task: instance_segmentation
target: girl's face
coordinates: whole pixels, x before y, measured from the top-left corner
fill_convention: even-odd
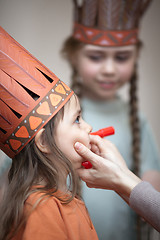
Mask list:
[[[74,148],[75,143],[78,141],[82,143],[87,147],[90,148],[90,138],[89,134],[92,130],[92,127],[88,124],[82,119],[81,110],[78,98],[74,95],[73,95],[69,101],[68,101],[64,107],[64,115],[62,119],[58,120],[59,118],[55,119],[59,122],[56,122],[55,137],[55,141],[57,145],[59,148],[68,159],[72,162],[74,169],[78,169],[81,168],[82,159],[77,153]]]
[[[72,59],[72,64],[76,69],[79,75],[81,80],[84,87],[83,94],[91,98],[96,99],[101,99],[105,100],[114,98],[118,89],[131,79],[131,77],[134,71],[134,68],[137,56],[137,49],[136,45],[132,45],[119,47],[102,47],[91,45],[85,45],[82,49],[78,51]]]

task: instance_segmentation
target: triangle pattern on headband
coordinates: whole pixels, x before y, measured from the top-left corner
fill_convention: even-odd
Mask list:
[[[37,128],[42,122],[42,118],[33,116],[30,116],[29,120],[30,128],[33,130]]]
[[[24,126],[23,126],[20,128],[19,129],[16,133],[15,136],[21,138],[28,138],[29,136],[29,134],[26,127]]]
[[[55,89],[55,91],[62,94],[66,94],[66,91],[65,91],[63,86],[61,85],[63,84],[59,84]]]
[[[50,93],[50,99],[52,106],[54,106],[58,105],[58,103],[62,100],[62,96],[52,93],[51,95]]]
[[[42,103],[41,103],[37,110],[36,109],[37,113],[38,113],[42,115],[50,115],[50,109],[47,101],[46,101]]]
[[[21,141],[13,139],[11,139],[9,140],[10,146],[11,146],[13,150],[18,150],[19,147],[20,149],[21,145]]]
[[[84,1],[73,0],[74,6],[74,20],[73,37],[78,40],[85,43],[102,46],[120,46],[134,44],[138,41],[138,31],[141,19],[141,18],[152,0],[82,0]]]

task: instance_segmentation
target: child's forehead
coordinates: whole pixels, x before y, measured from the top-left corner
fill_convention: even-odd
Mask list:
[[[83,47],[83,51],[92,52],[97,52],[101,53],[108,52],[119,52],[130,51],[134,51],[132,50],[136,49],[136,45],[121,46],[111,47],[105,47],[99,46],[88,44],[87,44]]]

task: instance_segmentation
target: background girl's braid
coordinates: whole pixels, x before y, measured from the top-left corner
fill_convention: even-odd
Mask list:
[[[137,68],[136,66],[134,74],[131,79],[130,84],[130,120],[132,136],[132,152],[133,160],[132,171],[138,176],[140,176],[140,150],[141,152],[140,145],[140,123],[138,113],[138,107],[137,88],[137,83],[138,79],[137,74]],[[151,228],[137,215],[137,240],[143,240],[150,239],[150,232]]]
[[[138,107],[137,88],[137,72],[135,68],[135,72],[130,82],[130,120],[132,136],[132,150],[133,162],[132,169],[135,174],[139,176],[140,155],[140,127],[138,113]]]
[[[137,88],[137,80],[138,82],[137,73],[137,67],[135,67],[135,71],[131,79],[130,84],[130,121],[132,137],[132,153],[133,159],[132,166],[132,170],[138,177],[139,175],[140,157],[140,127],[138,113],[138,107]],[[137,214],[137,240],[141,240],[141,221],[139,216]]]

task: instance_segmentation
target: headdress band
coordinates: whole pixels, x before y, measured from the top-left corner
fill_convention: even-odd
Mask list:
[[[74,24],[73,37],[84,43],[102,46],[122,46],[136,44],[138,41],[138,31],[140,24],[141,18],[146,11],[152,0],[83,0],[81,1],[77,0],[73,0],[74,8]]]
[[[136,43],[138,40],[138,29],[126,30],[119,30],[121,31],[115,30],[100,30],[95,28],[87,27],[81,24],[75,23],[74,27],[73,36],[73,37],[82,42],[89,44],[97,45],[102,46],[120,46],[136,44]]]

